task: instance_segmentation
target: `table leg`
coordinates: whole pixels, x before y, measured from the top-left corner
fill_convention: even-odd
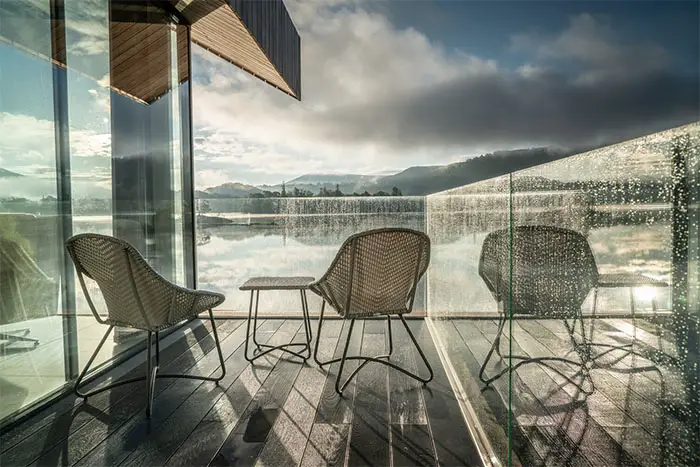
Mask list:
[[[254,295],[254,291],[251,290],[250,302],[249,307],[249,312],[247,322],[245,342],[244,354],[246,361],[252,362],[254,359],[248,356],[249,339],[250,333],[250,327],[252,315]]]
[[[257,321],[258,317],[259,299],[259,294],[260,290],[255,290],[255,305],[254,318],[253,337],[253,341],[255,345],[258,352],[262,350],[260,345],[257,340]]]
[[[305,289],[301,289],[300,292],[304,325],[305,330],[306,342],[306,348],[308,356],[307,358],[311,358],[311,347],[312,335],[308,304],[306,293]]]

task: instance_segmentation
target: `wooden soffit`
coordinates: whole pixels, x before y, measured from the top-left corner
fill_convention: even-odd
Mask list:
[[[301,99],[300,58],[300,38],[282,0],[174,0],[174,6],[191,25],[191,41],[225,60],[230,62],[297,99]]]

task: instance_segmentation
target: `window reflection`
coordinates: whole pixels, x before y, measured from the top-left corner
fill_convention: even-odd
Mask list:
[[[189,149],[189,41],[187,27],[174,23],[171,16],[149,2],[129,2],[117,0],[68,0],[58,3],[60,21],[51,21],[50,1],[5,0],[0,3],[0,132],[3,136],[0,145],[0,391],[4,397],[0,410],[0,421],[74,378],[96,346],[103,331],[92,317],[80,289],[73,287],[71,263],[65,263],[63,243],[67,236],[86,231],[114,235],[133,243],[160,273],[179,284],[192,285],[192,269],[184,266],[192,255],[192,235],[185,233],[190,195],[187,186]],[[140,341],[131,333],[117,333],[114,344],[105,346],[95,363],[106,362]]]

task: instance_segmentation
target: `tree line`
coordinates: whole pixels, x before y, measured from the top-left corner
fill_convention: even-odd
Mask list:
[[[324,197],[344,197],[348,196],[357,197],[386,196],[403,196],[401,191],[397,186],[392,187],[391,193],[381,190],[372,194],[366,190],[360,193],[356,192],[350,193],[345,193],[340,190],[339,184],[336,184],[335,189],[329,189],[322,185],[317,194],[309,190],[301,189],[295,186],[292,191],[287,191],[285,184],[283,183],[280,191],[272,191],[264,190],[259,193],[254,193],[249,195],[250,198],[284,198],[288,197],[299,198]]]

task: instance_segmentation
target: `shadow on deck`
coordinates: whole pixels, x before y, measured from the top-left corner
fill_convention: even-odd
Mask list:
[[[426,386],[381,365],[367,365],[341,398],[333,391],[337,363],[327,373],[311,364],[302,365],[272,354],[250,365],[243,356],[245,320],[230,319],[217,322],[228,373],[219,384],[189,380],[157,380],[153,419],[145,419],[146,385],[138,383],[115,388],[90,398],[86,403],[68,395],[2,434],[0,441],[2,465],[126,466],[187,465],[266,465],[270,466],[325,465],[476,465],[481,464],[425,323],[421,320],[409,321],[435,372],[435,379]],[[208,324],[197,322],[164,338],[161,354],[162,369],[200,375],[218,374],[218,360]],[[268,319],[259,321],[258,339],[274,345],[301,339],[303,329],[301,320]],[[351,351],[381,351],[385,343],[384,322],[369,320],[355,327]],[[341,320],[329,320],[324,326],[320,356],[324,359],[342,354],[343,333],[348,331]],[[395,361],[415,369],[416,363],[407,335],[395,331]],[[143,373],[145,366],[143,352],[108,374],[115,378]]]
[[[673,333],[658,324],[638,318],[632,319],[594,319],[593,342],[609,344],[632,344],[636,354],[619,349],[601,356],[604,349],[594,350],[595,362],[590,373],[595,389],[589,396],[564,379],[559,372],[573,376],[581,369],[564,363],[552,363],[552,368],[536,363],[523,365],[513,373],[511,392],[513,415],[512,433],[513,465],[538,466],[562,465],[601,466],[700,466],[700,437],[697,430],[698,407],[693,408],[682,372],[673,363],[677,357]],[[487,388],[478,378],[479,369],[496,335],[497,323],[491,320],[454,319],[435,322],[449,358],[485,432],[501,460],[507,459],[508,449],[507,441],[509,381],[507,373]],[[566,356],[572,354],[572,345],[562,320],[544,319],[521,319],[512,322],[512,353],[533,356]],[[504,362],[495,357],[487,368],[487,373],[494,374],[504,368]],[[503,336],[501,348],[508,349],[508,337]],[[592,320],[586,320],[586,329],[589,333]]]

